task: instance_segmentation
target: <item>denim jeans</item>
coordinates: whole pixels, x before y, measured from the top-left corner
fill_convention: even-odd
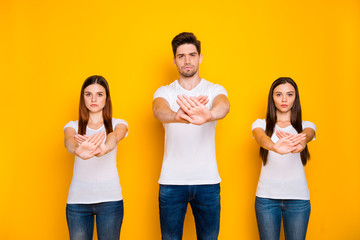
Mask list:
[[[123,217],[123,201],[104,202],[93,204],[67,204],[66,209],[66,216],[71,240],[93,240],[94,221],[94,217],[96,214],[96,223],[98,239],[101,240],[119,240],[120,236],[120,231],[122,223]]]
[[[188,203],[190,203],[195,220],[197,239],[200,240],[215,240],[218,238],[220,222],[220,184],[214,184],[212,185],[160,185],[159,194],[159,199],[160,219],[162,238],[164,240],[181,240],[183,232],[183,225]]]
[[[305,240],[306,234],[311,208],[309,200],[292,200],[272,199],[256,197],[255,204],[255,209],[259,233],[261,240],[279,240],[280,235],[281,223],[283,218],[283,222],[285,237],[286,240]]]

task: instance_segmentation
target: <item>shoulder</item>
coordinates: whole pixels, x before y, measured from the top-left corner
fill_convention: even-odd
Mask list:
[[[176,84],[177,80],[175,80],[175,81],[168,85],[162,86],[156,90],[156,92],[154,94],[153,99],[160,97],[167,99],[168,97],[168,96],[172,95],[172,93],[176,92]]]
[[[112,118],[112,122],[113,128],[114,130],[115,128],[118,124],[122,124],[126,126],[128,129],[128,123],[124,120],[122,119]]]
[[[264,119],[256,119],[252,124],[252,130],[254,130],[256,128],[260,128],[264,130],[266,129],[266,120]]]
[[[223,94],[227,97],[228,97],[228,94],[224,87],[218,84],[213,83],[208,81],[204,79],[202,79],[204,87],[208,89],[208,90],[214,94],[214,97],[218,95]]]
[[[67,128],[71,128],[75,129],[76,133],[78,130],[78,120],[74,121],[71,121],[66,124],[63,129],[64,130]]]
[[[315,130],[315,132],[317,128],[315,124],[309,121],[302,121],[302,125],[303,129],[307,128],[311,128]]]

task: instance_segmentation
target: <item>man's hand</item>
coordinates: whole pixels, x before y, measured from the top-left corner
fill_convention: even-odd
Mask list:
[[[209,100],[208,100],[207,96],[191,97],[189,97],[185,95],[178,95],[178,98],[176,102],[179,104],[180,108],[184,113],[179,116],[183,119],[184,119],[190,123],[197,125],[201,125],[207,122],[211,119],[212,116],[210,111],[206,106],[206,102],[207,104]]]

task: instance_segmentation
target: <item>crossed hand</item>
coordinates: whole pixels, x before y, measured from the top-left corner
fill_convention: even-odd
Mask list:
[[[206,105],[209,101],[208,97],[206,96],[201,95],[197,97],[192,97],[194,96],[189,97],[185,95],[178,95],[176,101],[180,107],[178,111],[175,116],[175,119],[186,123],[191,123],[196,125],[200,125],[205,123],[210,120],[212,116],[210,111],[206,106]]]
[[[74,136],[75,140],[80,144],[76,151],[76,155],[85,160],[91,158],[95,156],[99,157],[102,156],[107,153],[108,147],[103,142],[103,141],[105,137],[105,133],[103,132],[99,132],[95,134],[90,136],[82,135],[78,134]]]
[[[280,154],[295,153],[297,153],[303,151],[306,146],[307,145],[303,142],[306,138],[306,134],[291,134],[280,130],[276,130],[276,135],[279,139],[279,140],[274,146],[275,153],[276,152]]]

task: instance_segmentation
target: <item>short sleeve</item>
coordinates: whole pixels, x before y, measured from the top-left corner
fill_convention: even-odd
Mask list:
[[[256,128],[260,128],[264,130],[266,129],[266,123],[265,119],[257,119],[254,123],[253,121],[252,127],[252,131]]]
[[[115,129],[115,127],[119,124],[123,124],[127,126],[127,131],[125,137],[127,137],[129,131],[129,127],[127,122],[126,121],[121,119],[117,119],[113,118],[112,121],[113,129]]]
[[[65,125],[63,129],[64,130],[69,127],[73,128],[77,133],[78,131],[78,121],[71,121]]]
[[[309,121],[302,121],[302,125],[303,129],[308,128],[312,128],[315,132],[315,134],[313,140],[317,139],[316,138],[316,131],[317,129],[315,124]]]
[[[156,92],[154,93],[153,100],[160,97],[163,98],[169,102],[169,96],[167,90],[167,86],[163,86],[159,88],[158,88]]]
[[[228,96],[228,94],[224,87],[222,87],[222,86],[218,84],[214,84],[213,92],[213,96],[216,97],[217,95],[224,94],[227,98]]]

